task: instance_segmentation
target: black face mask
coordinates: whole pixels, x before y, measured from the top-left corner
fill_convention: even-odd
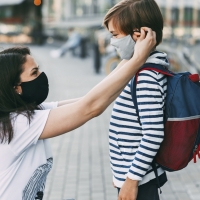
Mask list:
[[[23,100],[28,103],[34,103],[37,105],[42,104],[40,103],[44,102],[48,95],[49,89],[48,79],[45,73],[43,71],[37,78],[31,81],[26,82],[22,82],[20,85],[22,89],[22,94],[20,95]]]

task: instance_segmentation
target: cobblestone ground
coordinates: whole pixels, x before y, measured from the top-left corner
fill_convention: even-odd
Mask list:
[[[93,119],[80,128],[64,135],[56,138],[51,139],[52,149],[54,157],[54,163],[53,168],[48,177],[44,199],[45,200],[62,200],[66,199],[85,200],[117,200],[117,191],[112,186],[112,177],[109,164],[108,149],[108,132],[109,118],[111,111],[111,107],[109,107],[100,117]],[[46,46],[40,47],[34,46],[30,46],[31,49],[42,70],[45,70],[50,80],[50,93],[48,99],[50,101],[61,100],[69,98],[75,98],[86,94],[91,88],[105,77],[104,71],[99,75],[94,74],[92,58],[88,58],[81,60],[78,58],[72,58],[69,52],[65,57],[58,59],[54,59],[49,56],[49,52],[53,48]],[[161,200],[200,200],[200,161],[199,159],[196,165],[192,163],[185,169],[179,172],[169,173],[168,176],[169,181],[162,189]]]

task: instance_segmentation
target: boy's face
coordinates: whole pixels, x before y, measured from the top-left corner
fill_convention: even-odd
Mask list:
[[[108,23],[108,29],[110,33],[111,33],[113,38],[118,38],[118,39],[126,36],[126,34],[122,33],[118,30],[117,30],[113,24],[113,20],[110,20]]]
[[[110,20],[108,23],[108,29],[110,33],[111,33],[113,38],[119,38],[117,39],[122,38],[128,35],[126,35],[126,34],[122,32],[117,29],[116,28],[113,23],[113,20]],[[138,38],[139,36],[140,38],[140,32],[134,32],[132,36],[133,40],[136,42]]]

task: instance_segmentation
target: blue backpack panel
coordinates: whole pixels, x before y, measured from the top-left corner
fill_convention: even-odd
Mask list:
[[[195,164],[196,162],[196,156],[200,157],[200,93],[199,74],[192,74],[188,72],[178,73],[174,73],[170,71],[166,68],[160,65],[147,63],[143,65],[132,80],[131,83],[131,90],[132,97],[136,110],[138,116],[138,120],[140,124],[140,120],[138,112],[138,107],[136,97],[136,92],[137,78],[139,73],[143,70],[153,70],[161,73],[167,75],[167,91],[165,107],[164,114],[164,139],[156,156],[154,161],[167,171],[176,171],[182,169],[187,166],[193,157]]]

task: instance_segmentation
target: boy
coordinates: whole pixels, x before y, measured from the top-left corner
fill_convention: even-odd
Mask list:
[[[138,104],[138,111],[140,118],[141,124],[139,123],[131,94],[130,81],[115,101],[110,121],[109,134],[110,162],[113,175],[113,185],[118,188],[119,195],[118,200],[159,200],[158,187],[156,177],[151,165],[156,154],[164,137],[164,131],[163,116],[167,87],[167,80],[166,76],[155,71],[149,70],[144,70],[138,74],[138,81],[136,89],[136,96]],[[156,32],[157,45],[162,42],[163,19],[158,6],[154,0],[122,0],[108,11],[104,19],[104,24],[113,36],[111,39],[111,43],[117,50],[123,60],[120,65],[121,65],[131,58],[134,52],[134,45],[140,35],[140,28],[145,26],[149,27]],[[166,67],[169,65],[165,53],[159,52],[154,49],[146,62],[161,65]],[[166,174],[162,168],[157,166],[158,179],[162,187],[167,181]]]

